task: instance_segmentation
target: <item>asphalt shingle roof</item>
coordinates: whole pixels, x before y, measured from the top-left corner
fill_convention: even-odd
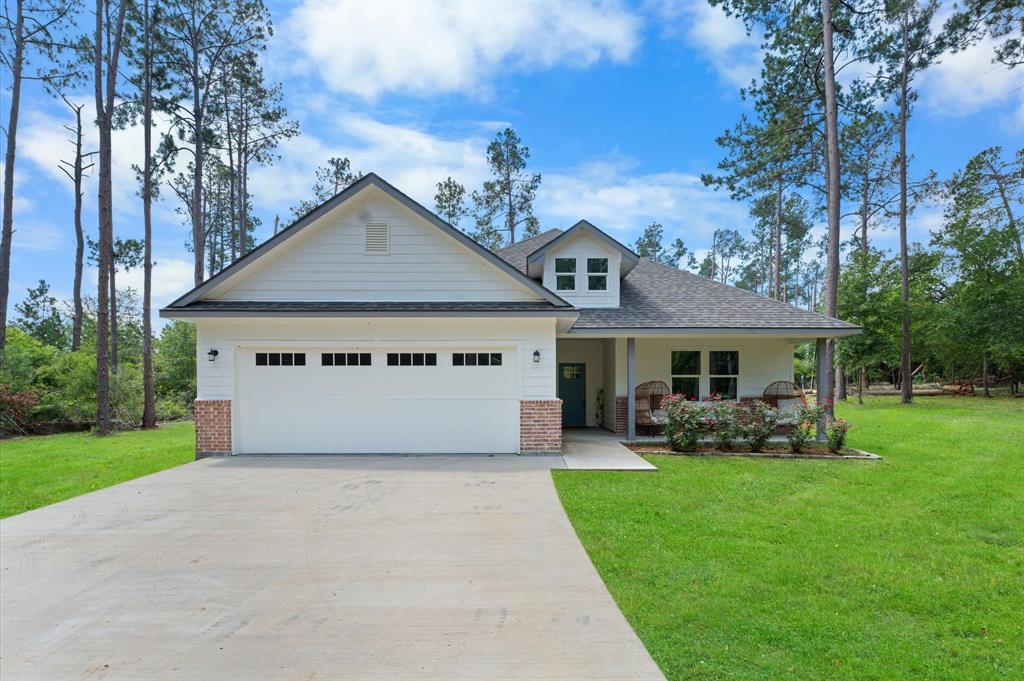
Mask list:
[[[677,268],[659,264],[643,257],[621,283],[619,308],[582,308],[573,329],[593,328],[708,329],[718,328],[757,329],[857,329],[854,325],[705,278]],[[498,255],[525,272],[527,256],[558,236],[562,231],[554,229],[496,251]]]

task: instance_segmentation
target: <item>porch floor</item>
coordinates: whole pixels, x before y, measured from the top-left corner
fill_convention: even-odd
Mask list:
[[[562,456],[566,469],[587,470],[631,471],[657,471],[656,467],[640,456],[621,444],[621,436],[605,430],[596,428],[563,429]]]

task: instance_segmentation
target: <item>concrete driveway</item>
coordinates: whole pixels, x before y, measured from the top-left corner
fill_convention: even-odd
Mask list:
[[[664,678],[608,594],[577,539],[558,500],[548,470],[558,459],[503,457],[242,457],[203,460],[0,521],[0,677],[5,680],[121,679],[304,680],[497,679],[660,680]]]

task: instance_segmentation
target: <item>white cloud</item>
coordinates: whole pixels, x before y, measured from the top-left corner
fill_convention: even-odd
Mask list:
[[[372,99],[389,90],[425,95],[459,92],[485,95],[492,79],[504,71],[534,71],[559,65],[585,69],[600,60],[627,62],[640,42],[640,18],[622,4],[590,2],[558,3],[526,2],[477,3],[428,0],[400,2],[361,2],[327,3],[308,0],[299,5],[284,22],[285,41],[294,46],[306,59],[305,70],[316,70],[331,89]]]
[[[67,234],[63,232],[52,224],[32,221],[21,221],[16,218],[15,231],[13,242],[18,251],[25,251],[40,252],[58,250],[68,238]]]
[[[154,311],[179,297],[194,286],[192,261],[171,257],[161,257],[155,256],[152,277],[152,299]],[[144,282],[144,273],[141,267],[125,272],[117,272],[117,289],[132,288],[141,296]],[[95,267],[87,267],[84,278],[88,290],[94,291],[98,273]]]
[[[739,18],[727,16],[721,7],[712,6],[703,0],[689,0],[685,2],[674,2],[666,0],[651,4],[654,13],[661,22],[666,35],[682,39],[688,46],[696,50],[725,84],[735,87],[746,87],[759,73],[762,60],[759,36],[747,34],[744,24]]]
[[[537,207],[540,214],[562,219],[561,227],[569,226],[580,219],[586,219],[602,228],[629,233],[617,235],[623,239],[638,233],[652,221],[661,222],[665,228],[665,236],[670,239],[681,237],[688,246],[709,242],[715,228],[734,228],[744,232],[748,223],[746,207],[729,199],[727,195],[704,186],[697,175],[673,172],[642,174],[630,174],[626,163],[589,163],[566,174],[547,173],[538,195]],[[542,220],[543,228],[557,225]]]
[[[1000,64],[993,64],[992,59],[996,43],[990,38],[986,38],[964,51],[945,55],[940,63],[934,65],[922,75],[920,87],[925,105],[934,112],[951,116],[963,116],[972,114],[982,109],[1007,102],[1015,102],[1019,104],[1016,122],[1019,126],[1024,118],[1024,69],[1011,70]]]
[[[280,147],[281,159],[275,166],[254,169],[250,177],[249,187],[262,207],[278,212],[287,223],[287,209],[309,195],[316,168],[333,156],[347,157],[352,160],[354,169],[364,172],[375,172],[428,207],[432,207],[437,182],[450,175],[471,189],[481,184],[487,172],[484,153],[488,140],[477,134],[461,138],[435,135],[413,127],[384,123],[363,115],[337,113],[332,120],[332,128],[344,142],[330,143],[308,134],[287,141]]]

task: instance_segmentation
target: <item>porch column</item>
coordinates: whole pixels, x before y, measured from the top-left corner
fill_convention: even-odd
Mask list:
[[[829,373],[832,369],[827,366],[827,338],[817,338],[815,350],[816,370],[816,400],[819,405],[822,401],[824,396],[827,391]],[[825,419],[823,414],[816,424],[816,439],[821,442],[826,440],[825,429]]]
[[[629,337],[626,342],[627,351],[626,356],[627,390],[627,440],[636,440],[635,388],[636,384],[635,353],[635,338]]]

